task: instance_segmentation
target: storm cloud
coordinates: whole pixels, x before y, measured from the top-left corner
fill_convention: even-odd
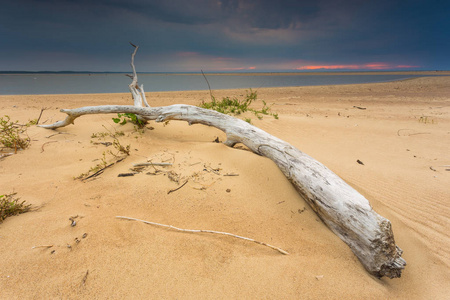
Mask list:
[[[151,1],[139,0],[3,0],[0,12],[0,70],[48,70],[129,71],[130,40],[141,47],[136,61],[139,70],[148,72],[181,71],[231,71],[235,70],[284,71],[316,69],[416,69],[421,70],[450,69],[450,43],[448,38],[450,23],[447,16],[450,6],[446,1],[343,1],[327,0],[311,1],[224,0],[218,1],[196,0]]]

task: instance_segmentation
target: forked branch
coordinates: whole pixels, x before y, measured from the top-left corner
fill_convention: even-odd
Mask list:
[[[134,63],[134,59],[136,54],[139,47],[130,42],[131,45],[135,48],[131,56],[131,65],[133,73],[133,75],[128,77],[132,77],[132,81],[129,85],[129,89],[132,95],[134,102],[134,106],[139,107],[150,107],[150,106],[147,102],[145,95],[143,84],[139,87],[138,83],[138,79],[136,69]]]

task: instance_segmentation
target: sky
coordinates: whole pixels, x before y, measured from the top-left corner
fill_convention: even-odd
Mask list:
[[[138,72],[232,72],[236,71],[247,72],[337,71],[394,70],[404,71],[419,70],[450,70],[450,1],[425,0],[249,0],[0,0],[0,71],[95,71],[128,72],[130,68],[130,55],[133,50],[130,41],[140,47],[134,61]]]

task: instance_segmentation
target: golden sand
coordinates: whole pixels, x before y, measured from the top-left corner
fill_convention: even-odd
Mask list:
[[[73,125],[54,131],[30,126],[28,133],[32,141],[30,148],[0,160],[0,195],[12,192],[40,209],[7,219],[0,226],[0,299],[7,299],[91,299],[95,298],[200,299],[443,299],[450,295],[450,240],[448,231],[450,212],[450,77],[429,77],[388,83],[333,86],[258,89],[258,99],[266,100],[279,115],[279,121],[269,117],[259,120],[249,115],[255,125],[288,142],[325,164],[366,197],[376,211],[392,222],[396,242],[403,250],[408,265],[400,279],[377,279],[368,274],[348,247],[324,225],[270,160],[240,148],[234,149],[212,141],[226,138],[218,129],[172,121],[168,124],[150,124],[154,129],[138,135],[131,124],[121,126],[113,123],[110,115],[82,116]],[[91,105],[132,104],[129,94],[99,94],[95,95],[58,95],[0,96],[0,115],[9,115],[23,123],[38,117],[41,108],[46,108],[40,121],[49,124],[65,117],[58,109]],[[125,131],[120,143],[131,145],[131,155],[92,180],[83,182],[74,178],[97,164],[109,148],[90,136],[94,133],[107,131]],[[126,216],[185,228],[223,231],[248,237],[277,246],[290,252],[287,256],[267,247],[230,237],[198,233],[184,233],[132,221],[120,220],[114,216]],[[209,98],[209,91],[146,93],[152,106],[182,103],[195,105]],[[155,176],[153,167],[131,177],[118,177],[118,173],[128,173],[132,164],[149,161],[174,163],[169,167],[155,167],[162,171]],[[215,90],[216,97],[245,95],[245,90]],[[190,178],[185,187],[168,194],[186,180]],[[70,218],[75,218],[77,226],[71,226]]]

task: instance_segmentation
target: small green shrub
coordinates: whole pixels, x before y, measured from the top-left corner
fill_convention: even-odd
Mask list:
[[[140,129],[146,126],[146,122],[139,118],[136,114],[130,113],[118,113],[118,118],[112,118],[113,121],[118,124],[123,125],[128,124],[126,123],[131,123],[135,125]]]
[[[106,146],[113,146],[118,152],[114,152],[110,150],[106,151],[103,151],[102,156],[99,163],[92,167],[86,172],[73,178],[83,180],[113,165],[119,161],[122,161],[126,157],[130,155],[131,148],[130,144],[126,145],[122,145],[117,136],[125,136],[124,132],[120,131],[115,131],[114,133],[109,130],[104,126],[103,127],[109,132],[99,132],[91,134],[91,139],[105,140],[109,137],[113,139],[111,143],[110,141],[100,143],[91,141],[92,144],[103,144]]]
[[[4,148],[14,149],[17,152],[18,149],[25,149],[29,146],[30,140],[29,136],[23,137],[23,135],[26,135],[26,128],[28,127],[18,124],[18,121],[12,122],[9,117],[10,116],[6,115],[0,118],[0,143],[3,149]]]
[[[200,107],[217,111],[226,114],[238,115],[245,112],[249,110],[250,105],[257,97],[257,93],[250,90],[250,94],[247,92],[245,99],[241,100],[237,99],[236,97],[231,99],[228,97],[223,98],[222,101],[217,101],[213,94],[211,97],[211,102],[206,102],[202,101]]]
[[[272,113],[270,108],[264,100],[262,100],[263,104],[263,108],[259,109],[250,108],[250,105],[257,100],[257,92],[250,89],[250,93],[248,90],[245,98],[242,101],[235,97],[231,99],[228,97],[223,98],[221,101],[217,101],[215,97],[211,93],[211,102],[202,102],[199,106],[202,108],[209,109],[217,111],[221,113],[233,115],[239,115],[243,113],[248,111],[254,113],[258,119],[262,119],[264,117],[261,115],[270,115],[277,119],[278,119],[278,113]],[[251,119],[247,118],[245,120],[251,124]]]
[[[427,116],[424,116],[424,115],[419,118],[419,123],[423,123],[425,124],[429,123],[434,124],[435,122],[431,117]]]
[[[119,136],[123,136],[126,134],[122,131],[115,131],[114,133],[109,130],[103,125],[103,126],[107,132],[100,132],[94,133],[91,135],[91,139],[106,140],[109,137],[113,139],[112,143],[110,142],[104,143],[102,144],[107,144],[115,146],[113,147],[119,152],[115,154],[110,151],[107,151],[111,154],[116,157],[119,153],[126,154],[127,156],[130,155],[130,144],[126,145],[127,146],[122,145],[119,139],[118,138]],[[95,144],[99,144],[95,142],[91,140],[91,143]]]
[[[38,121],[38,119],[32,119],[31,121],[30,119],[26,125],[28,127],[35,125],[37,125]]]
[[[15,197],[17,193],[10,193],[12,194],[8,194],[0,195],[0,223],[7,218],[7,217],[16,215],[27,212],[31,209],[31,204],[25,204],[25,201],[19,202],[20,198]]]

